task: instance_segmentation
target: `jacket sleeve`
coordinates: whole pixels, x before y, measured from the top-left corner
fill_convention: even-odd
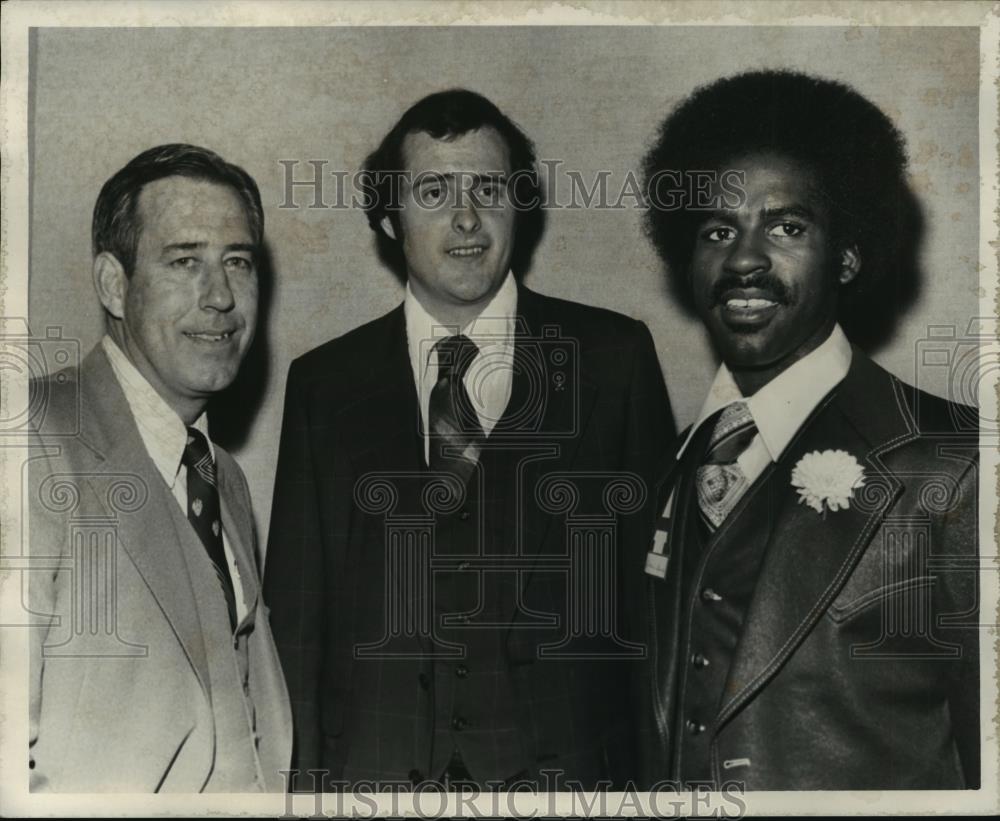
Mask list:
[[[637,339],[630,386],[630,406],[626,445],[627,453],[627,464],[638,466],[638,472],[651,484],[657,477],[668,456],[676,435],[676,428],[662,371],[649,329],[643,322],[637,321]]]
[[[28,556],[30,571],[20,574],[20,588],[23,616],[29,619],[32,626],[27,630],[29,650],[29,748],[30,788],[32,792],[47,792],[59,789],[58,779],[52,771],[50,751],[59,751],[59,740],[43,734],[43,711],[44,649],[52,628],[59,624],[60,591],[66,584],[63,558],[68,550],[66,520],[58,511],[58,505],[45,502],[41,486],[46,478],[59,473],[48,456],[34,456],[28,463],[24,492],[28,497],[29,538],[23,545],[23,554]],[[41,453],[41,440],[36,440],[31,444],[37,444]],[[62,618],[67,619],[71,615],[63,611]],[[67,484],[65,491],[72,495],[72,490]]]
[[[313,453],[305,381],[300,376],[298,363],[292,363],[288,377],[264,573],[264,599],[270,610],[270,622],[286,679],[292,707],[294,730],[293,767],[303,773],[296,782],[299,788],[309,789],[311,779],[304,774],[307,769],[321,767],[322,721],[320,692],[325,660],[325,579],[322,534],[317,498],[318,491],[313,460],[324,456]]]
[[[948,700],[949,713],[959,757],[967,788],[976,789],[980,787],[980,755],[979,642],[980,635],[978,523],[978,458],[965,469],[959,480],[957,492],[952,503],[939,518],[939,530],[932,545],[932,553],[942,561],[941,569],[936,572],[941,593],[935,609],[940,625],[933,629],[942,640],[958,645],[961,654],[957,662],[949,665],[951,669]]]

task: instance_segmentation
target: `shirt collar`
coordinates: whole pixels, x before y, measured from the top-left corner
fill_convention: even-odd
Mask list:
[[[501,287],[479,314],[462,328],[443,324],[429,313],[414,295],[408,282],[404,300],[404,313],[411,364],[418,383],[424,378],[431,363],[431,354],[435,340],[460,333],[464,334],[477,344],[479,350],[496,345],[507,348],[512,345],[516,317],[517,297],[517,287],[512,272],[508,272]]]
[[[187,430],[183,421],[140,372],[110,336],[106,335],[102,338],[102,345],[132,413],[147,452],[168,486],[172,488],[178,473],[187,439]],[[214,449],[209,438],[206,413],[202,413],[192,426],[206,436],[214,459]]]
[[[829,337],[817,348],[782,372],[750,397],[745,399],[725,363],[721,365],[696,420],[678,454],[679,459],[700,425],[716,412],[737,401],[745,401],[752,415],[759,434],[772,460],[776,461],[799,429],[818,404],[848,373],[852,356],[851,346],[839,325],[835,325]]]

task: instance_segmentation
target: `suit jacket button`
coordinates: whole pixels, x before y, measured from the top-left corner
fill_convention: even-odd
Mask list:
[[[705,601],[717,602],[722,600],[722,596],[716,593],[713,589],[709,588],[704,588],[701,594],[701,598]]]
[[[414,786],[420,783],[424,780],[424,776],[419,770],[415,769],[411,769],[408,774],[409,779]]]
[[[695,668],[704,668],[709,666],[710,662],[702,653],[697,653],[692,656],[691,660],[692,664]]]
[[[690,719],[685,722],[685,726],[689,733],[693,735],[697,735],[701,733],[706,729],[705,725],[699,723]]]
[[[467,720],[463,717],[459,716],[455,716],[452,720],[452,725],[453,729],[457,731],[461,731],[465,729],[468,725]]]

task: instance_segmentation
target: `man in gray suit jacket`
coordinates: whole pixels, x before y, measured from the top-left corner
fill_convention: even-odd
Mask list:
[[[31,567],[27,597],[38,624],[31,632],[29,763],[32,789],[68,792],[244,791],[281,790],[291,748],[288,698],[260,594],[250,496],[244,475],[233,459],[209,439],[205,408],[210,398],[233,382],[254,334],[257,309],[257,268],[264,227],[259,192],[251,177],[208,150],[186,145],[163,145],[140,154],[104,184],[93,214],[94,285],[105,311],[107,334],[79,366],[31,385],[37,405],[29,470]]]

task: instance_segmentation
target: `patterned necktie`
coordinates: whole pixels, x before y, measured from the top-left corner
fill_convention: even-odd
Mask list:
[[[438,378],[430,394],[429,409],[429,426],[432,437],[429,464],[430,469],[448,472],[457,478],[462,488],[466,486],[476,466],[485,436],[477,414],[471,403],[464,382],[464,376],[479,351],[474,342],[463,334],[441,339],[435,346],[438,360]]]
[[[221,525],[219,497],[217,487],[216,468],[206,437],[195,428],[187,427],[187,441],[181,462],[187,469],[188,518],[206,549],[225,597],[232,630],[236,628],[235,592],[224,551]]]
[[[711,435],[704,463],[697,471],[696,480],[699,508],[710,532],[715,530],[726,518],[748,487],[747,479],[736,460],[756,435],[756,426],[745,402],[729,404],[720,414]]]

